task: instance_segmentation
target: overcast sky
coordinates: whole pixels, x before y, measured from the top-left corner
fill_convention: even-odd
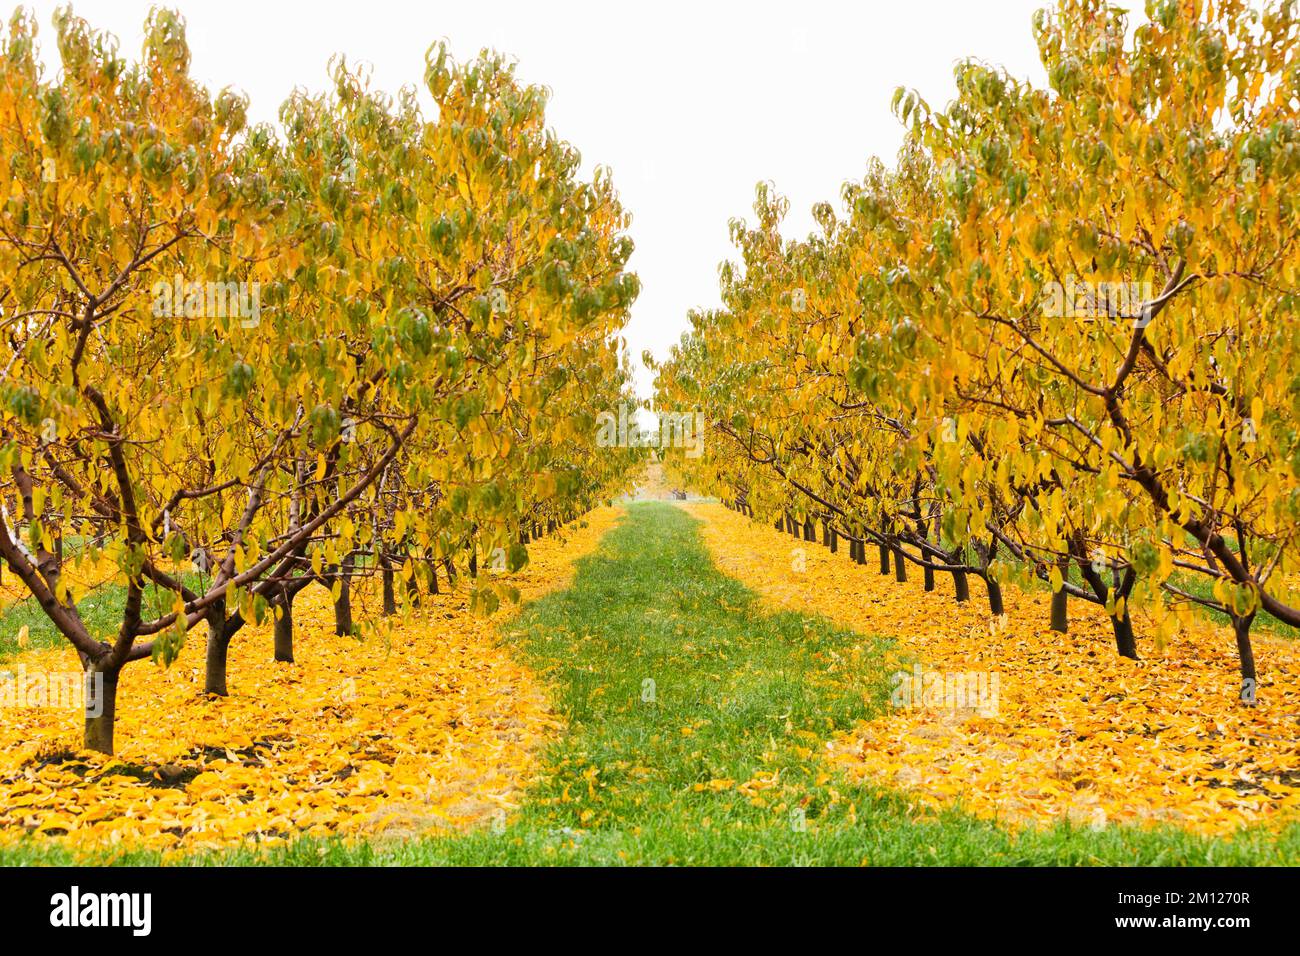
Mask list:
[[[760,2],[565,2],[561,0],[354,0],[350,2],[275,0],[177,0],[172,4],[187,18],[193,75],[214,90],[230,84],[250,95],[252,120],[274,121],[280,103],[295,86],[323,89],[328,58],[337,51],[373,65],[375,84],[393,92],[405,84],[421,85],[425,50],[443,36],[461,61],[489,46],[517,58],[521,78],[553,90],[547,121],[581,151],[587,172],[597,163],[611,167],[624,205],[632,212],[636,251],[631,264],[643,283],[626,335],[637,364],[643,348],[662,356],[686,328],[687,309],[717,305],[717,264],[732,255],[726,223],[732,216],[750,217],[755,182],[771,179],[792,203],[786,234],[801,237],[814,227],[808,210],[819,200],[837,202],[841,182],[860,178],[871,155],[891,159],[901,143],[901,129],[888,107],[896,86],[915,88],[935,108],[954,96],[953,65],[973,56],[1040,83],[1043,78],[1030,27],[1031,14],[1046,0],[899,0]],[[83,0],[73,8],[95,26],[118,35],[123,53],[138,57],[144,19],[153,0]],[[43,55],[52,66],[57,57],[50,24],[55,1],[28,3],[40,21]],[[650,394],[650,376],[642,369],[637,384],[643,397]]]

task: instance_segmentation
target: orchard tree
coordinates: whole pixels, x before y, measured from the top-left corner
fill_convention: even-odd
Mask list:
[[[1297,25],[1292,4],[1164,2],[1148,4],[1148,21],[1130,32],[1125,11],[1095,0],[1066,0],[1034,22],[1051,89],[1041,90],[977,63],[957,66],[958,99],[937,114],[915,94],[900,89],[893,104],[910,131],[895,172],[878,168],[843,192],[849,216],[840,222],[819,206],[823,235],[792,243],[779,235],[783,204],[760,189],[758,228],[732,227],[743,262],[722,267],[725,310],[693,316],[693,332],[659,370],[657,402],[696,401],[707,410],[715,435],[731,441],[707,463],[677,461],[708,486],[789,527],[816,515],[841,521],[858,561],[867,540],[899,559],[986,579],[992,611],[1001,611],[1001,581],[1037,577],[1054,590],[1052,626],[1067,628],[1067,596],[1105,605],[1120,655],[1138,656],[1132,609],[1150,614],[1161,640],[1193,602],[1228,614],[1233,621],[1247,701],[1256,681],[1248,628],[1259,611],[1295,626],[1300,620],[1281,583],[1295,565],[1300,463],[1293,424],[1296,248]]]
[[[572,363],[586,374],[617,369],[614,341],[637,285],[626,272],[625,220],[607,177],[579,181],[576,154],[545,129],[541,91],[517,86],[505,61],[490,55],[461,68],[435,47],[425,77],[440,106],[436,123],[423,119],[408,92],[394,106],[339,60],[329,96],[294,95],[282,113],[286,144],[268,126],[244,130],[245,101],[229,91],[212,98],[189,78],[183,23],[171,12],[155,11],[146,25],[145,57],[135,66],[117,58],[115,44],[66,12],[55,17],[63,70],[56,84],[40,78],[30,20],[14,18],[0,60],[0,136],[6,161],[0,168],[0,320],[11,351],[0,372],[4,517],[0,555],[78,652],[96,693],[87,703],[86,745],[111,753],[118,677],[130,660],[174,661],[192,627],[207,624],[206,691],[225,695],[229,641],[248,621],[276,619],[276,655],[292,658],[292,595],[314,580],[334,589],[340,629],[349,631],[349,581],[388,528],[433,532],[430,514],[397,508],[469,497],[476,509],[434,541],[449,562],[471,527],[487,545],[503,541],[523,498],[506,496],[496,470],[528,465],[488,416],[532,415],[549,393],[533,384]],[[64,574],[64,540],[77,541],[75,560],[111,565],[125,596],[120,625],[114,634],[92,634],[78,612],[79,591]],[[586,500],[591,484],[559,490],[565,511]],[[615,463],[585,473],[602,489],[614,482]],[[591,445],[595,435],[572,427],[555,437]],[[422,489],[424,499],[394,497],[398,487]]]

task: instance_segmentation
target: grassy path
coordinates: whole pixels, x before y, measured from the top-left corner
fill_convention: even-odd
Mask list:
[[[626,520],[607,535],[598,552],[582,561],[573,587],[536,601],[517,618],[508,637],[525,660],[545,676],[570,730],[546,755],[546,772],[515,819],[464,836],[355,845],[304,840],[258,857],[250,850],[219,855],[204,862],[479,864],[1080,864],[1284,863],[1300,858],[1300,830],[1293,828],[1280,838],[1258,831],[1224,841],[1197,837],[1175,830],[1057,828],[1014,837],[995,825],[953,810],[941,814],[911,806],[904,796],[850,784],[830,772],[819,751],[831,735],[884,708],[888,684],[879,661],[881,644],[812,616],[764,613],[751,592],[713,567],[690,516],[669,504],[630,505]]]
[[[571,730],[551,754],[551,777],[536,791],[519,824],[526,832],[587,831],[567,852],[607,862],[619,859],[670,863],[799,861],[830,825],[840,829],[856,810],[845,795],[837,794],[817,751],[832,734],[871,714],[884,700],[885,675],[853,663],[877,657],[876,643],[817,619],[791,614],[764,616],[751,592],[713,568],[691,519],[670,504],[647,504],[630,507],[627,521],[608,536],[603,550],[584,565],[573,588],[535,606],[515,631],[531,663],[549,678]]]
[[[819,751],[831,735],[884,708],[889,680],[878,662],[882,645],[817,617],[761,611],[755,594],[715,569],[697,533],[695,520],[670,504],[631,505],[627,519],[581,567],[573,587],[535,604],[520,618],[512,636],[531,664],[547,676],[571,730],[549,755],[549,776],[533,793],[520,818],[502,833],[467,837],[446,848],[455,862],[741,864],[1238,863],[1296,860],[1300,834],[1293,828],[1282,842],[1257,832],[1230,841],[1196,838],[1178,830],[1060,828],[1013,837],[991,824],[954,811],[940,815],[911,807],[903,796],[852,785],[829,773]]]

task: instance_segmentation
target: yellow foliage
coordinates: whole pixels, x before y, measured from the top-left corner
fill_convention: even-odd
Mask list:
[[[118,704],[119,753],[114,757],[79,750],[79,715],[66,710],[18,709],[7,711],[0,733],[0,840],[13,841],[30,832],[63,839],[76,848],[212,849],[248,841],[277,842],[299,835],[402,836],[471,826],[512,811],[536,770],[535,753],[561,726],[533,675],[499,643],[497,629],[511,609],[486,619],[471,614],[465,589],[425,598],[419,616],[395,622],[386,639],[362,643],[334,636],[328,592],[315,586],[302,593],[295,607],[298,664],[272,663],[270,621],[237,635],[230,650],[231,697],[203,697],[203,629],[192,632],[179,660],[168,669],[144,665],[124,670]],[[586,524],[531,544],[529,565],[509,579],[527,600],[568,584],[576,560],[591,551],[621,512],[605,507],[587,515]],[[24,665],[29,673],[76,670],[76,656],[68,648],[24,654],[6,666]],[[376,595],[361,587],[355,601],[373,614]]]
[[[1176,629],[1160,652],[1151,640],[1141,640],[1149,622],[1136,616],[1141,661],[1116,656],[1109,624],[1101,608],[1072,601],[1070,635],[1048,629],[1048,595],[1006,588],[1006,623],[992,621],[973,581],[971,602],[957,605],[949,575],[937,574],[936,591],[926,594],[917,580],[901,583],[822,548],[807,545],[802,573],[791,570],[790,538],[715,504],[691,504],[685,508],[703,521],[702,535],[717,565],[779,607],[821,614],[843,625],[896,641],[897,670],[919,661],[926,670],[954,673],[987,672],[1000,674],[997,714],[982,716],[973,710],[895,709],[830,743],[830,759],[852,777],[906,790],[933,806],[958,804],[979,815],[1022,825],[1048,825],[1065,818],[1084,824],[1170,822],[1202,833],[1221,833],[1249,824],[1294,817],[1300,808],[1296,726],[1300,709],[1300,652],[1292,641],[1257,632],[1253,640],[1260,673],[1259,702],[1253,709],[1236,703],[1237,665],[1226,630],[1198,620]]]

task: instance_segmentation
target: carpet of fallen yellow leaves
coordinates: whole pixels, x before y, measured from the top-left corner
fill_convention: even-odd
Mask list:
[[[499,642],[497,628],[516,610],[508,608],[485,620],[468,612],[466,591],[427,598],[418,617],[395,624],[384,638],[360,642],[334,636],[328,591],[314,586],[301,594],[295,606],[297,664],[273,663],[270,625],[244,629],[232,643],[229,666],[231,697],[216,700],[201,694],[204,634],[197,630],[176,663],[166,671],[145,661],[125,668],[119,692],[116,757],[80,752],[80,714],[66,710],[6,708],[0,728],[0,841],[35,833],[65,841],[75,849],[126,847],[169,851],[214,848],[252,840],[273,842],[304,833],[318,835],[403,836],[486,823],[510,812],[536,771],[537,750],[560,729],[537,680]],[[590,552],[623,512],[602,507],[558,534],[530,544],[530,564],[510,578],[526,601],[569,584],[576,560]],[[28,652],[4,664],[11,671],[23,664],[28,673],[76,670],[78,662],[71,649]]]
[[[850,563],[847,546],[834,555],[817,543],[803,542],[712,503],[682,506],[704,522],[701,532],[717,565],[779,607],[817,613],[862,632],[894,639],[900,655],[930,671],[999,674],[997,715],[961,710],[895,708],[827,745],[830,759],[855,778],[905,790],[932,805],[953,805],[1015,825],[1046,825],[1063,818],[1086,824],[1170,822],[1200,833],[1223,833],[1248,824],[1294,819],[1300,806],[1300,644],[1255,630],[1254,643],[1260,678],[1258,707],[1248,708],[1235,702],[1238,682],[1235,646],[1228,628],[1196,623],[1166,643],[1162,651],[1138,629],[1140,662],[1116,656],[1110,626],[1101,608],[1071,601],[1071,634],[1061,635],[1047,628],[1049,595],[1006,589],[1007,618],[991,619],[979,580],[971,580],[971,602],[956,604],[950,575],[938,574],[934,593],[923,592],[920,569],[911,567],[906,584],[878,574],[873,548],[867,566]]]

